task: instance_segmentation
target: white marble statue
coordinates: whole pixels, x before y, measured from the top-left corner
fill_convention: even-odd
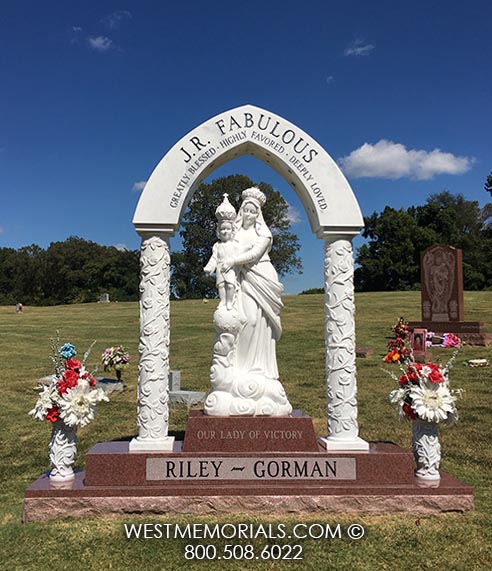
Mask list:
[[[216,273],[216,280],[220,301],[220,306],[225,304],[228,310],[232,310],[237,288],[237,270],[233,267],[224,268],[224,260],[232,258],[236,252],[238,243],[234,240],[236,211],[230,203],[228,199],[228,195],[224,193],[224,199],[222,203],[216,210],[216,216],[218,220],[217,235],[220,241],[214,244],[212,255],[204,269],[207,274]]]
[[[288,416],[292,408],[279,381],[276,357],[276,343],[281,335],[280,313],[282,306],[281,295],[283,287],[269,258],[273,237],[263,218],[261,208],[267,199],[260,189],[253,187],[242,192],[243,201],[232,230],[228,225],[232,217],[231,206],[226,195],[222,204],[217,208],[216,215],[219,221],[218,232],[221,241],[215,245],[212,257],[204,270],[210,272],[215,270],[221,301],[214,315],[214,322],[216,333],[211,371],[211,390],[204,404],[205,414],[215,416]]]

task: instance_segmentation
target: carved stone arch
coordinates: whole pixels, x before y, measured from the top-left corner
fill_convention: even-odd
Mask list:
[[[172,448],[172,440],[168,435],[168,405],[167,378],[169,371],[169,239],[179,227],[181,218],[197,186],[214,171],[227,162],[243,155],[251,155],[269,165],[287,181],[297,194],[306,212],[313,232],[325,241],[325,285],[327,400],[328,437],[324,439],[327,448],[344,449],[367,449],[367,444],[358,437],[356,388],[352,238],[363,228],[362,214],[350,186],[335,162],[320,145],[300,128],[273,113],[251,105],[244,105],[213,117],[192,130],[173,146],[154,169],[142,193],[132,222],[142,238],[140,301],[141,325],[139,375],[139,403],[138,414],[139,436],[131,442],[131,450],[163,450]]]
[[[363,226],[363,219],[355,197],[346,179],[334,161],[317,142],[297,126],[272,113],[251,105],[245,105],[213,117],[191,131],[173,146],[158,164],[148,180],[138,203],[133,222],[137,230],[150,230],[165,227],[169,231],[178,229],[181,218],[192,195],[198,184],[215,170],[232,159],[249,154],[266,163],[279,173],[294,189],[305,209],[312,229],[318,235],[327,229],[348,231],[358,233]]]

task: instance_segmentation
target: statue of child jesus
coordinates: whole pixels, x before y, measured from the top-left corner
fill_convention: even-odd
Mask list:
[[[217,232],[216,233],[220,241],[214,244],[211,258],[203,269],[206,273],[211,274],[215,271],[220,301],[219,306],[225,305],[228,310],[232,310],[237,287],[237,274],[234,268],[223,269],[222,264],[224,260],[233,258],[236,253],[238,244],[234,241],[235,229],[234,223],[236,216],[236,212],[234,208],[230,203],[228,199],[228,195],[224,194],[223,202],[216,210],[215,214],[218,220]]]

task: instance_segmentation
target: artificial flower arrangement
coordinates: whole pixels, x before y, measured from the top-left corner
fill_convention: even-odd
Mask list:
[[[101,356],[102,363],[104,367],[104,371],[109,371],[114,368],[118,380],[121,380],[121,372],[127,368],[131,357],[127,350],[122,346],[113,346],[105,349]]]
[[[441,343],[441,347],[446,348],[456,348],[461,346],[461,340],[459,337],[452,333],[445,333],[443,337],[443,339]]]
[[[404,362],[409,359],[411,355],[411,351],[405,346],[408,340],[410,331],[408,324],[402,316],[399,320],[392,328],[392,331],[395,337],[388,342],[387,347],[388,352],[383,359],[385,363],[399,363]]]
[[[458,419],[456,404],[457,397],[461,395],[461,389],[451,389],[449,383],[449,372],[458,352],[456,350],[444,368],[435,363],[422,364],[414,362],[409,362],[406,368],[401,367],[402,375],[398,376],[389,371],[384,371],[399,383],[399,388],[392,391],[389,396],[391,403],[397,406],[399,420],[415,420],[420,419],[432,423],[441,423],[450,425],[456,423]]]
[[[59,344],[59,337],[51,341],[51,357],[55,372],[47,383],[40,384],[40,394],[34,409],[29,412],[35,419],[47,421],[51,423],[61,420],[69,427],[82,427],[87,425],[95,416],[96,405],[100,402],[109,400],[104,390],[96,387],[96,380],[92,373],[88,372],[85,366],[86,361],[94,344],[85,352],[82,362],[73,358],[78,354],[73,344],[67,343],[58,348]]]
[[[443,337],[439,337],[433,331],[427,331],[426,347],[439,346],[445,348],[457,348],[461,346],[461,339],[453,333],[444,333]],[[436,343],[436,340],[440,342]]]

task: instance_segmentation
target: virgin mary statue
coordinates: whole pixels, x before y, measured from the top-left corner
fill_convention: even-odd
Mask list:
[[[230,239],[231,243],[226,256],[217,262],[218,271],[227,272],[232,269],[236,277],[235,294],[231,306],[220,304],[214,316],[216,335],[211,371],[211,390],[204,404],[205,414],[216,416],[287,416],[293,410],[279,381],[276,353],[276,344],[282,332],[280,319],[282,286],[269,257],[273,239],[271,232],[265,222],[261,210],[266,200],[264,193],[255,186],[242,192],[243,201],[234,223],[234,234]],[[230,204],[225,205],[226,197],[216,212],[220,227],[224,212],[230,211]]]

